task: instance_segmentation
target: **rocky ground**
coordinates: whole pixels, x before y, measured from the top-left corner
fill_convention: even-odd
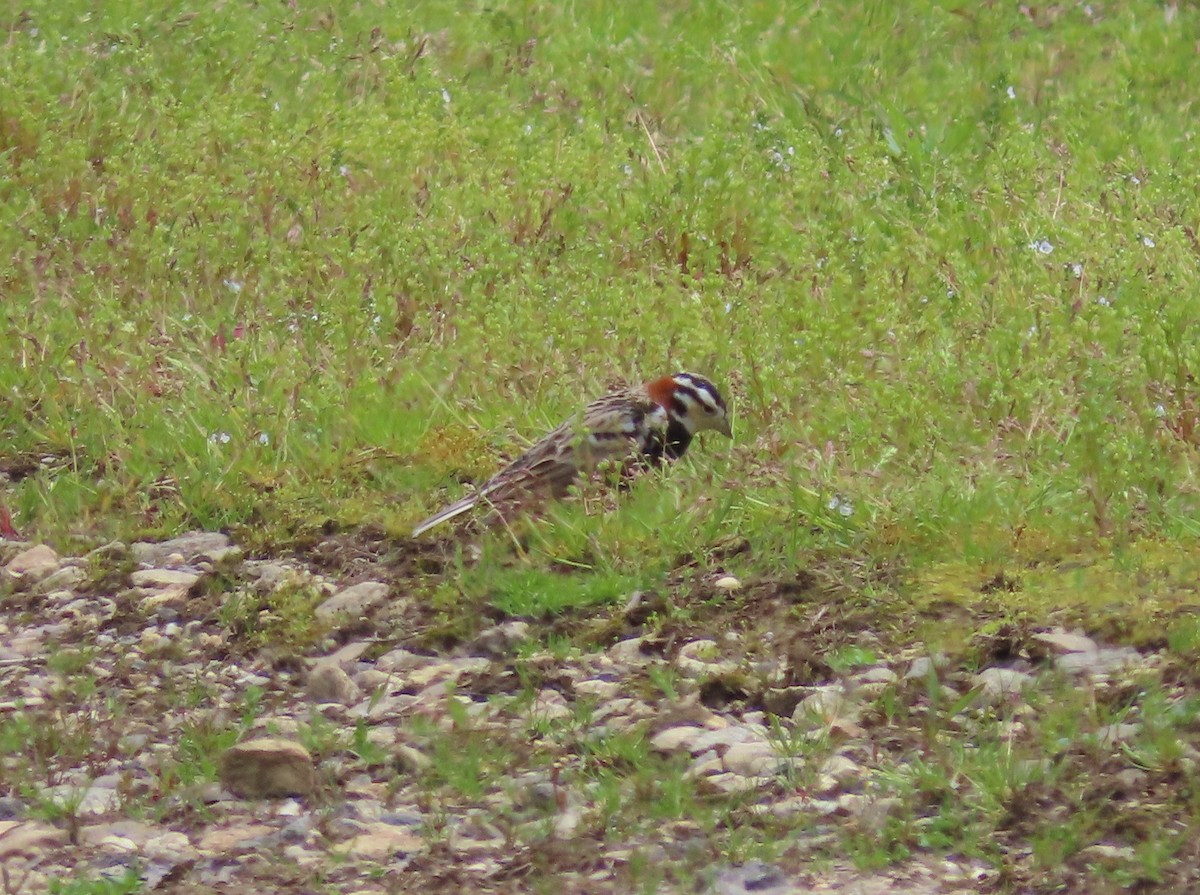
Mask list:
[[[1174,839],[1156,879],[1147,865],[1148,816],[1163,837],[1182,836],[1191,821],[1168,830],[1179,787],[1193,785],[1198,751],[1188,743],[1190,697],[1165,654],[1105,646],[1062,628],[993,633],[982,665],[882,643],[866,627],[854,632],[852,660],[835,667],[822,658],[830,631],[838,630],[844,656],[846,613],[800,583],[767,589],[720,575],[691,610],[649,593],[589,618],[545,621],[456,615],[454,607],[432,605],[418,585],[446,561],[435,546],[419,556],[378,536],[331,537],[303,554],[279,560],[248,559],[224,534],[196,533],[163,543],[108,544],[81,557],[61,557],[45,545],[0,541],[0,859],[5,893],[43,893],[56,881],[110,879],[106,892],[689,891],[720,893],[1046,891],[1087,878],[1095,891],[1184,881],[1188,847]],[[1073,813],[1105,798],[1121,802],[1112,824],[1086,823],[1056,863],[1046,829],[1071,828]],[[1168,730],[1177,749],[1151,754],[1146,737]],[[1160,704],[1153,716],[1136,694],[1152,692]],[[1076,730],[1057,729],[1067,716],[1083,717]]]

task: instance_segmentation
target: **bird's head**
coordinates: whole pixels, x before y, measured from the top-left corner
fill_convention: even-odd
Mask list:
[[[652,381],[645,386],[651,397],[666,409],[671,419],[677,421],[692,435],[705,430],[715,430],[729,437],[733,436],[726,403],[717,389],[708,379],[693,373],[682,372]]]

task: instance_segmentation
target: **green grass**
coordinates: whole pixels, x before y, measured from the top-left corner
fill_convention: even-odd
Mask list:
[[[8,20],[2,136],[5,293],[0,332],[17,356],[0,369],[0,425],[12,455],[59,457],[9,488],[17,523],[54,539],[237,525],[272,543],[327,518],[407,525],[512,450],[612,383],[685,366],[707,371],[733,394],[738,441],[704,445],[666,489],[634,500],[669,549],[695,549],[696,533],[738,532],[753,539],[759,568],[793,564],[798,552],[856,550],[992,562],[1041,537],[1062,550],[1152,536],[1190,544],[1197,533],[1196,429],[1196,173],[1192,165],[1191,19],[1149,4],[1023,12],[1007,3],[966,11],[923,3],[895,9],[666,4],[615,14],[599,6],[419,4],[402,12],[374,3],[311,12],[253,6],[200,12],[135,2],[103,7],[67,2]],[[611,544],[606,520],[575,520],[606,549],[644,557],[645,543]],[[826,509],[836,496],[851,516]]]
[[[6,46],[0,61],[0,338],[0,501],[27,535],[75,553],[106,541],[223,528],[252,551],[287,552],[331,531],[371,524],[398,535],[609,386],[685,367],[708,374],[728,392],[736,439],[702,438],[685,461],[620,495],[566,503],[539,520],[453,546],[445,572],[414,575],[404,590],[436,610],[419,633],[457,643],[504,615],[540,618],[624,603],[634,590],[666,595],[652,622],[682,637],[717,608],[713,577],[732,573],[748,585],[727,600],[730,616],[772,584],[810,576],[793,618],[838,597],[823,663],[848,674],[897,641],[989,661],[976,636],[1061,622],[1189,662],[1200,652],[1194,606],[1200,511],[1200,360],[1196,12],[1185,5],[659,3],[635,5],[441,2],[225,5],[67,0],[0,10]],[[991,839],[1031,788],[1078,819],[1021,831],[1046,872],[1103,836],[1084,761],[1023,777],[1053,745],[998,741],[992,716],[979,721],[975,751],[932,753],[884,778],[910,807],[862,837],[860,864],[894,861],[919,849],[958,849],[992,860]],[[639,740],[598,744],[591,785],[614,814],[631,786],[647,818],[711,817],[673,769],[651,763]],[[323,634],[310,615],[319,594],[299,585],[269,598],[242,592],[221,605],[216,621],[250,648],[301,654]],[[72,724],[33,712],[0,724],[0,744],[41,780],[83,747]],[[512,758],[507,747],[474,748],[465,724],[429,774],[448,798],[478,798]],[[1163,711],[1128,748],[1133,760],[1169,777],[1190,724]],[[226,731],[189,728],[163,788],[209,779]],[[1117,886],[1158,879],[1175,846],[1131,835],[1138,867],[1100,868]],[[1049,713],[1043,727],[1076,745],[1106,721],[1064,695],[1071,712]],[[957,701],[920,718],[926,740],[962,738]],[[61,650],[50,661],[61,676],[86,672],[88,651]],[[646,687],[674,697],[680,684],[671,668],[651,672]],[[123,580],[127,564],[92,576],[98,591]],[[649,768],[616,776],[608,764]]]

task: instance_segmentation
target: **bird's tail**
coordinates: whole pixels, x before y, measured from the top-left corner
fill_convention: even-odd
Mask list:
[[[480,494],[472,494],[454,503],[423,521],[414,528],[412,536],[417,537],[425,532],[470,510],[475,506],[479,499]]]

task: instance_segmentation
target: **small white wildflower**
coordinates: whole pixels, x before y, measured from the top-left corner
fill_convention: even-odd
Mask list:
[[[1046,239],[1039,240],[1035,240],[1029,244],[1029,249],[1030,248],[1036,251],[1040,254],[1049,254],[1053,252],[1054,248],[1053,244]]]
[[[231,441],[231,437],[229,433],[222,431],[214,432],[209,436],[209,442],[215,444],[227,444]]]
[[[1105,296],[1102,295],[1097,297],[1097,303],[1105,307],[1109,307],[1111,305],[1111,301]]]
[[[273,103],[273,110],[277,112],[280,111],[280,105],[277,101]]]
[[[843,137],[844,133],[842,128],[838,127],[839,128],[835,128],[834,134],[835,138],[841,139]]]
[[[241,292],[243,288],[243,282],[233,279],[225,279],[222,284],[230,291],[236,294]]]
[[[443,88],[441,92],[443,102],[448,106],[451,102],[451,95],[447,89]]]
[[[1156,244],[1153,238],[1148,235],[1144,235],[1141,240],[1144,246],[1148,248],[1154,248]]]
[[[1026,334],[1028,338],[1035,338],[1038,334],[1038,327],[1035,325],[1029,327]]]
[[[844,517],[848,517],[853,514],[854,510],[852,502],[835,494],[827,503],[827,509],[835,512]]]
[[[1140,185],[1141,181],[1137,175],[1131,174],[1129,177],[1129,181],[1134,185]]]
[[[1166,407],[1160,403],[1155,406],[1154,411],[1155,416],[1159,418],[1164,418],[1167,414]]]
[[[346,177],[349,175],[350,170],[348,165],[342,164],[338,169],[341,176]]]
[[[1083,265],[1077,262],[1071,264],[1070,268],[1074,277],[1078,279],[1082,277],[1083,269]]]
[[[726,315],[732,313],[732,306],[733,308],[732,302],[726,302],[724,307]]]
[[[794,156],[795,154],[794,146],[788,146],[787,149],[787,154],[790,156]]]
[[[930,300],[927,295],[923,295],[919,297],[919,303],[923,305],[927,305]],[[947,290],[948,292],[953,290]]]
[[[258,435],[258,442],[263,445],[268,445],[270,442],[270,438],[267,432],[263,432]]]
[[[1008,85],[1006,92],[1007,96],[1010,100],[1016,100],[1016,93],[1014,88],[1012,85]]]
[[[621,168],[623,173],[627,176],[631,176],[633,172],[633,167],[629,164],[625,164],[621,166]]]
[[[952,299],[957,297],[957,291],[952,287],[947,287],[946,294],[947,297]]]
[[[528,123],[524,125],[523,130],[525,135],[531,135],[533,131],[532,124]]]

